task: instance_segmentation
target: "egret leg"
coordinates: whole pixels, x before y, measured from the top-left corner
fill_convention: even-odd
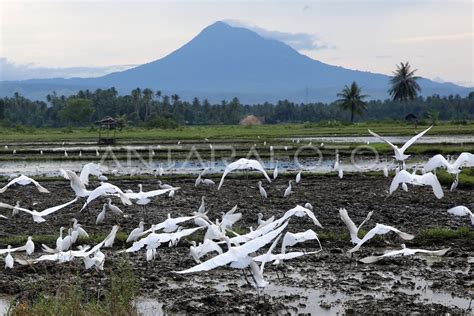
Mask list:
[[[247,270],[243,269],[242,270],[244,277],[245,280],[250,287],[251,285],[250,281],[249,281],[245,271]]]

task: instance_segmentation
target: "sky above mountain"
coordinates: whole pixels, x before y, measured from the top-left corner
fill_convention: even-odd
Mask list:
[[[187,42],[200,30],[218,20],[224,20],[230,24],[244,26],[265,37],[277,39],[286,43],[305,55],[323,62],[348,68],[390,74],[398,62],[409,60],[419,71],[418,75],[468,86],[474,86],[472,11],[472,1],[398,1],[394,0],[346,1],[137,1],[18,1],[0,1],[0,57],[6,58],[0,64],[0,72],[11,71],[18,67],[23,77],[13,78],[14,70],[8,79],[27,79],[25,73],[33,78],[41,73],[43,78],[54,76],[45,74],[59,72],[68,77],[87,72],[102,75],[112,65],[133,65],[146,63],[165,56]]]

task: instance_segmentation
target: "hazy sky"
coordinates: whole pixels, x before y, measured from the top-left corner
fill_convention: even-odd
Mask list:
[[[0,0],[1,21],[0,42],[0,72],[11,75],[17,70],[28,78],[28,70],[41,66],[43,76],[51,68],[79,69],[84,73],[89,69],[96,75],[102,71],[148,62],[162,57],[183,45],[205,27],[218,20],[228,20],[235,24],[250,26],[263,35],[281,39],[308,56],[324,62],[349,68],[390,74],[399,61],[410,61],[422,76],[449,81],[468,86],[474,86],[474,58],[473,1],[412,1],[383,0],[361,1],[232,1],[226,0],[212,1],[43,1]],[[37,70],[30,76],[38,76]]]

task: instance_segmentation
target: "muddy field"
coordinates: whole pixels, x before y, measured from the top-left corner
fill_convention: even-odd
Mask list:
[[[113,249],[103,249],[106,255],[105,272],[84,271],[82,262],[61,265],[46,263],[29,266],[16,265],[13,270],[0,270],[0,294],[27,300],[39,292],[54,292],[57,287],[78,273],[83,277],[88,295],[100,298],[101,290],[120,256],[132,262],[141,283],[140,296],[152,304],[143,311],[153,314],[161,311],[175,313],[189,312],[196,313],[227,312],[246,313],[270,313],[359,314],[363,313],[386,314],[415,312],[432,313],[473,314],[474,294],[474,242],[469,238],[425,238],[424,232],[432,228],[456,229],[470,224],[469,219],[453,217],[446,212],[448,208],[458,205],[474,206],[474,191],[459,189],[452,193],[445,187],[445,197],[440,200],[435,198],[430,188],[410,186],[409,192],[397,191],[390,197],[387,191],[391,180],[380,176],[349,175],[342,178],[327,176],[304,176],[301,183],[293,188],[294,192],[289,198],[282,198],[289,178],[281,177],[271,184],[264,183],[269,199],[262,201],[259,194],[256,179],[227,179],[219,192],[215,187],[194,186],[194,178],[168,179],[164,182],[183,188],[173,198],[163,197],[155,198],[148,206],[147,229],[151,224],[163,221],[169,213],[172,217],[189,215],[198,209],[202,196],[206,196],[208,216],[213,220],[237,204],[244,217],[236,225],[241,232],[257,226],[257,213],[262,212],[265,218],[282,215],[290,208],[310,202],[324,229],[317,228],[306,218],[291,218],[288,231],[300,232],[310,228],[320,234],[323,251],[315,255],[309,255],[290,261],[279,267],[267,263],[264,275],[270,283],[261,296],[245,282],[241,270],[225,268],[192,275],[176,275],[173,271],[187,269],[195,264],[189,253],[189,242],[183,239],[177,248],[159,247],[159,257],[154,263],[146,263],[144,251],[132,255],[116,253],[127,246],[118,240]],[[89,233],[108,233],[114,224],[120,223],[120,231],[128,233],[137,226],[144,214],[142,207],[134,205],[121,208],[128,216],[121,218],[109,214],[104,224],[95,225],[95,219],[105,199],[93,203],[86,211],[79,213],[82,203],[77,203],[48,217],[46,223],[36,224],[26,213],[1,223],[0,238],[18,235],[57,235],[60,226],[68,226],[72,217],[76,217]],[[406,246],[430,249],[452,248],[443,258],[409,257],[387,259],[374,264],[362,264],[356,260],[372,254],[380,254],[387,249],[399,249],[403,241],[391,235],[370,241],[351,257],[346,251],[352,247],[347,237],[347,230],[337,212],[344,206],[357,226],[371,210],[375,213],[363,229],[369,230],[377,223],[392,225],[403,231],[418,235],[413,241],[406,242]],[[66,181],[43,182],[53,194],[41,194],[31,187],[15,187],[0,195],[0,201],[14,205],[18,199],[23,207],[41,209],[69,201],[75,197]],[[315,251],[318,245],[313,242],[308,242],[291,248],[298,251]],[[112,181],[121,188],[137,190],[138,181]],[[157,188],[157,179],[142,181],[144,191]],[[11,215],[5,210],[0,210],[0,214]],[[99,183],[93,181],[91,188]]]

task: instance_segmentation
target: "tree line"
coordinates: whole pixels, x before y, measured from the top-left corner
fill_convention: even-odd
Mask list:
[[[119,95],[114,87],[107,89],[98,89],[94,91],[82,90],[75,94],[68,96],[53,94],[47,95],[46,101],[32,101],[16,93],[11,97],[0,98],[0,120],[5,125],[21,125],[42,127],[89,126],[107,116],[115,117],[122,125],[127,124],[146,127],[171,128],[184,125],[237,124],[241,119],[249,115],[254,115],[266,123],[294,123],[332,121],[406,120],[407,115],[411,118],[435,120],[474,120],[474,91],[465,98],[458,95],[421,97],[416,93],[420,90],[414,75],[415,70],[411,70],[409,64],[401,63],[394,74],[389,92],[392,99],[365,101],[367,97],[356,83],[345,87],[338,95],[339,99],[332,103],[298,103],[282,100],[274,104],[267,102],[262,104],[250,105],[242,104],[237,97],[229,101],[224,100],[217,104],[212,104],[206,99],[202,100],[195,98],[190,102],[181,100],[178,95],[164,95],[158,90],[136,88],[126,95]]]

